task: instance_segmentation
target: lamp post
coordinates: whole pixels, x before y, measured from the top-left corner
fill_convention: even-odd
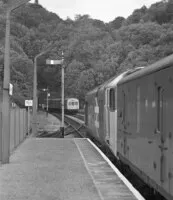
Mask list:
[[[62,63],[61,67],[62,73],[61,82],[62,86],[61,84],[62,95],[61,97],[62,111],[62,123],[61,130],[63,139],[64,137],[64,64],[63,66],[64,60],[64,55],[62,51]]]
[[[34,75],[33,90],[33,115],[32,130],[33,135],[36,135],[37,133],[37,59],[41,56],[48,52],[49,51],[50,51],[53,46],[53,45],[54,44],[50,43],[47,48],[48,49],[46,49],[37,55],[35,56],[34,61]]]
[[[10,149],[10,105],[9,91],[10,77],[10,15],[12,11],[24,4],[25,4],[31,0],[8,0],[6,6],[6,24],[5,43],[4,63],[4,71],[3,90],[3,96],[2,115],[2,163],[9,163]]]

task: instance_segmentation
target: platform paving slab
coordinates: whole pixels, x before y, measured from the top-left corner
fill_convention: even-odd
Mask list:
[[[106,200],[145,200],[139,193],[128,181],[100,150],[87,138],[83,139],[75,138],[76,139],[42,138],[36,138],[30,137],[13,153],[10,159],[10,164],[0,166],[0,200],[24,200],[28,199],[41,200],[74,200],[99,200],[97,199]]]
[[[87,170],[85,166],[78,150],[75,143],[72,139],[42,138],[29,138],[10,156],[10,164],[0,166],[0,200],[99,200],[100,198],[98,191],[94,184],[92,179]]]

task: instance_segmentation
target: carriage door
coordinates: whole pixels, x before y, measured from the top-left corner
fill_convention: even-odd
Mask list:
[[[165,100],[165,91],[163,87],[162,86],[158,86],[157,89],[157,125],[156,134],[158,134],[160,135],[158,144],[159,150],[160,153],[158,155],[160,154],[160,181],[163,185],[164,184],[166,177],[166,152],[168,148],[167,148],[165,144],[166,140],[165,119],[166,115],[165,114],[166,109],[165,108],[166,103]]]
[[[124,91],[123,92],[123,134],[124,132],[123,137],[124,135],[123,141],[124,145],[123,150],[123,154],[126,155],[127,151],[127,134],[126,136],[127,130],[126,131],[127,128],[127,122],[126,124],[127,118],[127,107],[126,109],[127,105],[126,95]]]

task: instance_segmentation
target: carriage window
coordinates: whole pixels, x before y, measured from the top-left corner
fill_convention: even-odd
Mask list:
[[[114,111],[115,109],[115,90],[114,89],[110,89],[109,97],[110,95],[109,101],[109,105],[110,109]]]
[[[136,101],[136,109],[137,107],[136,112],[136,117],[137,125],[137,129],[136,130],[138,134],[140,130],[140,88],[138,85],[137,90],[137,94],[136,98],[137,96]]]

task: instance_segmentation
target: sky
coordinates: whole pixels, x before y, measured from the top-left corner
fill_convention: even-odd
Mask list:
[[[141,8],[144,4],[148,7],[153,3],[157,2],[162,0],[39,0],[39,4],[40,4],[49,11],[56,13],[59,17],[65,20],[68,17],[72,19],[74,19],[75,15],[79,14],[81,15],[88,14],[91,18],[96,19],[98,19],[105,22],[109,22],[113,20],[118,16],[122,16],[126,18],[136,9]],[[34,3],[34,0],[29,1]]]

